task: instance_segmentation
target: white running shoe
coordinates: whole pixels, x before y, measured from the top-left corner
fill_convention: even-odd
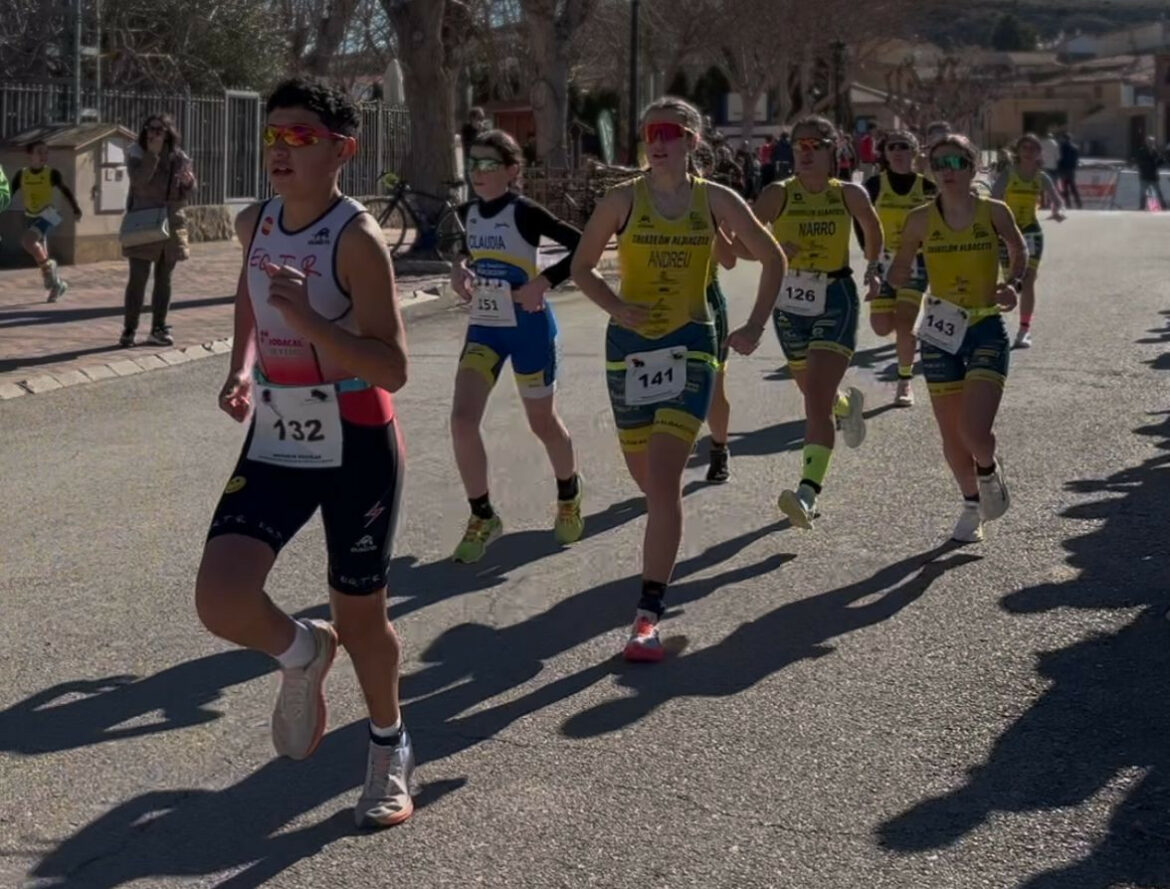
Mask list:
[[[978,475],[977,480],[980,497],[980,512],[984,521],[990,521],[1000,518],[1008,509],[1010,505],[1010,495],[1003,477],[1003,469],[1002,460],[997,458],[995,469],[990,475]]]
[[[952,539],[959,542],[966,543],[981,542],[984,538],[983,524],[978,501],[964,501],[962,511],[952,533]]]
[[[806,530],[813,530],[813,521],[816,515],[816,493],[805,484],[801,484],[796,491],[784,490],[778,498],[778,507],[783,514],[788,517],[793,526]]]
[[[848,414],[836,418],[838,427],[841,431],[846,445],[851,448],[858,448],[866,438],[866,426],[864,414],[864,395],[857,387],[850,387],[847,394],[849,409]]]
[[[414,778],[415,756],[409,735],[404,726],[397,744],[393,746],[381,745],[370,740],[366,780],[355,808],[355,822],[359,828],[384,828],[398,824],[408,819],[414,811],[412,797],[416,791]]]
[[[901,407],[912,407],[915,402],[911,379],[898,379],[894,401],[895,405]]]
[[[1022,349],[1029,348],[1033,345],[1032,336],[1029,329],[1020,329],[1017,334],[1013,347]]]

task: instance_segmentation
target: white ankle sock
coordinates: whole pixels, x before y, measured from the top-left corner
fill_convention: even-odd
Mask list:
[[[403,725],[401,714],[397,721],[391,726],[383,728],[376,725],[370,719],[369,726],[371,735],[378,739],[386,739],[394,737],[401,732]]]
[[[294,638],[289,648],[276,658],[283,669],[297,669],[305,667],[312,661],[316,654],[316,644],[313,632],[302,622],[294,619],[295,629]]]

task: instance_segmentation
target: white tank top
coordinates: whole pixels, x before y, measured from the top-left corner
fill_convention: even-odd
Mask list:
[[[491,218],[482,216],[478,202],[470,207],[467,215],[466,238],[475,273],[482,278],[507,280],[514,290],[540,275],[538,245],[531,244],[520,232],[516,219],[517,202],[513,200]]]
[[[249,249],[247,275],[248,293],[255,323],[255,338],[260,369],[269,381],[282,385],[308,385],[341,380],[354,375],[325,358],[305,339],[288,327],[279,311],[268,303],[270,277],[264,268],[268,262],[297,268],[306,275],[310,303],[315,311],[350,332],[358,333],[352,310],[352,302],[337,277],[337,246],[344,228],[364,211],[364,207],[352,198],[342,197],[316,221],[295,232],[288,232],[283,225],[283,202],[279,196],[262,205]]]

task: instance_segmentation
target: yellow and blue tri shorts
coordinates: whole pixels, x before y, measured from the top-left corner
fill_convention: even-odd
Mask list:
[[[526,312],[517,304],[515,311],[517,323],[516,327],[492,327],[470,324],[467,331],[465,344],[459,360],[459,370],[467,369],[480,373],[493,387],[498,379],[505,361],[510,358],[520,396],[529,399],[539,399],[554,395],[557,374],[558,356],[557,340],[558,328],[551,306],[547,305],[539,312]]]
[[[893,314],[896,304],[903,303],[916,312],[928,287],[928,279],[923,255],[920,253],[915,256],[911,271],[911,279],[905,287],[895,289],[883,278],[878,296],[870,302],[870,314]]]
[[[942,396],[961,393],[967,380],[982,380],[1004,387],[1009,369],[1010,344],[1005,324],[1001,315],[997,312],[972,323],[968,328],[961,347],[954,355],[924,341],[919,341],[920,356],[923,373],[931,396]]]
[[[851,275],[847,273],[832,280],[828,287],[825,313],[815,317],[797,315],[774,309],[773,322],[783,352],[791,370],[798,371],[806,368],[809,350],[831,351],[850,359],[855,351],[860,305],[857,289]]]
[[[606,332],[606,376],[610,400],[621,448],[626,453],[646,450],[652,434],[668,434],[689,443],[694,442],[707,416],[713,393],[718,362],[715,327],[710,323],[692,322],[662,337],[650,339],[611,322]],[[649,404],[629,405],[625,404],[626,357],[632,354],[653,351],[677,346],[686,350],[686,382],[682,392],[673,399]]]
[[[1044,236],[1040,224],[1037,222],[1021,230],[1025,239],[1028,251],[1028,259],[1027,270],[1032,271],[1037,271],[1041,260],[1044,248]],[[1010,270],[1010,258],[1006,246],[1001,239],[999,249],[1000,264],[1005,278]]]
[[[716,340],[716,353],[720,370],[726,365],[728,354],[726,343],[729,332],[728,310],[726,298],[717,278],[707,285],[706,294],[706,299],[709,309],[714,321]]]

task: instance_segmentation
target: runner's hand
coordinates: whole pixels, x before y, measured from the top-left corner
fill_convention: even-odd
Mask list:
[[[630,329],[635,329],[648,321],[651,313],[648,307],[623,303],[610,315],[617,321],[620,326]]]
[[[763,326],[754,325],[749,322],[731,333],[728,337],[726,342],[728,347],[742,355],[750,355],[758,348],[763,332]]]
[[[545,303],[544,295],[550,287],[549,281],[542,276],[538,276],[520,287],[513,295],[514,300],[519,303],[526,312],[534,313],[543,310]]]
[[[290,266],[277,266],[270,261],[265,268],[270,278],[268,303],[279,311],[286,323],[296,332],[307,335],[312,325],[319,317],[309,302],[307,287],[307,278],[304,273]]]
[[[468,303],[473,299],[472,288],[476,276],[463,265],[456,265],[451,268],[450,284],[455,293],[463,303]]]
[[[995,300],[996,304],[1002,309],[1006,311],[1011,311],[1016,307],[1018,300],[1018,295],[1015,289],[1009,284],[1005,283],[1001,283],[996,289]]]
[[[245,422],[251,408],[251,392],[252,384],[250,374],[244,371],[230,373],[219,395],[219,407],[238,422]]]

